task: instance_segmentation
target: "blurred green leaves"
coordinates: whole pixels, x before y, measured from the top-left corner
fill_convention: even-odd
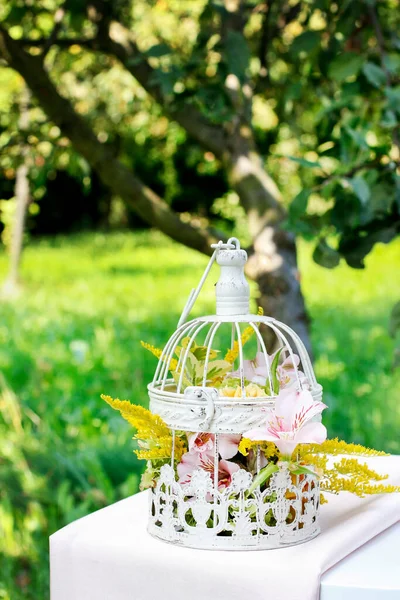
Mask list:
[[[313,253],[313,258],[316,263],[326,268],[331,269],[339,265],[340,259],[340,254],[334,249],[329,245],[326,239],[323,238],[318,241]]]
[[[358,54],[350,52],[346,52],[331,61],[328,70],[328,76],[335,81],[339,83],[343,83],[347,79],[351,77],[357,76],[362,66],[364,61],[363,57]]]
[[[377,65],[371,62],[366,61],[364,64],[362,69],[364,74],[367,79],[375,88],[380,88],[385,85],[387,80],[386,75],[383,69]]]

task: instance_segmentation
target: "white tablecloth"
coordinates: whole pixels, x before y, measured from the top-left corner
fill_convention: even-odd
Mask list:
[[[317,538],[299,546],[275,550],[244,552],[232,552],[193,550],[170,545],[150,537],[146,532],[148,493],[142,493],[108,507],[71,524],[51,536],[51,600],[187,600],[316,600],[319,595],[321,575],[346,556],[375,536],[400,520],[400,494],[374,496],[360,499],[346,493],[338,496],[329,496],[329,503],[321,508],[321,533]],[[384,457],[367,460],[372,467],[391,474],[391,482],[400,484],[400,457]],[[374,600],[378,600],[378,596],[364,596]],[[342,600],[344,594],[339,594],[336,600]],[[396,556],[400,556],[400,544]]]

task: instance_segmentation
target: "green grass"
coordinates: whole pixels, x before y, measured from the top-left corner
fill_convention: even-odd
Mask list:
[[[33,242],[25,252],[22,271],[24,292],[17,300],[0,303],[0,600],[43,599],[48,596],[47,537],[68,522],[138,490],[140,466],[132,453],[130,428],[98,398],[102,392],[146,403],[146,387],[155,367],[154,359],[139,346],[141,338],[162,347],[175,326],[190,289],[196,284],[208,259],[174,244],[156,233],[95,234]],[[300,257],[303,287],[312,321],[312,334],[317,377],[325,390],[325,399],[330,409],[325,418],[330,434],[400,454],[398,396],[400,372],[391,372],[393,344],[386,331],[390,309],[399,298],[400,240],[388,246],[378,246],[367,260],[367,269],[361,273],[342,266],[330,272],[312,264],[309,245],[301,244]],[[214,311],[212,277],[195,309],[197,313]],[[0,280],[6,272],[6,257],[0,253]]]

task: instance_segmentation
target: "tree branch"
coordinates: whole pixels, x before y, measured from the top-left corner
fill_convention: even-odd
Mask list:
[[[80,45],[94,51],[100,51],[117,58],[150,95],[158,102],[169,116],[178,123],[197,141],[221,159],[225,148],[225,133],[223,127],[212,124],[193,105],[179,105],[165,98],[161,85],[157,78],[157,70],[152,68],[131,37],[129,31],[119,23],[114,22],[108,27],[99,27],[97,38],[61,38],[53,41],[56,45],[62,48],[68,47],[74,44]],[[49,43],[49,38],[42,38],[37,40],[23,39],[19,41],[23,46],[40,47]]]
[[[65,10],[64,6],[57,8],[54,17],[54,25],[46,44],[43,47],[41,55],[43,61],[51,47],[56,41],[61,30],[63,26],[63,19],[65,15]]]
[[[270,40],[270,24],[272,8],[274,0],[268,0],[265,5],[265,12],[264,17],[262,23],[260,43],[259,50],[259,58],[262,72],[261,75],[267,77],[268,74],[267,69],[267,53],[268,47]]]
[[[99,142],[85,120],[77,114],[69,101],[60,95],[43,67],[40,57],[32,56],[25,52],[18,41],[12,39],[0,25],[0,55],[7,61],[8,65],[20,73],[48,116],[72,142],[75,148],[88,162],[97,173],[102,181],[128,204],[147,222],[178,242],[207,254],[211,253],[210,244],[216,241],[214,234],[207,230],[201,230],[181,221],[178,215],[172,211],[168,205],[116,158],[110,149]]]

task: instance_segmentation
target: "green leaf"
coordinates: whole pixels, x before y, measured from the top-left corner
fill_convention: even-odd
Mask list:
[[[302,189],[291,202],[289,209],[290,216],[292,220],[295,220],[302,216],[306,215],[307,206],[309,197],[312,191],[307,189]]]
[[[383,59],[383,63],[386,69],[392,74],[396,74],[396,73],[400,72],[400,55],[395,53],[389,53],[391,54],[386,54]]]
[[[376,243],[388,243],[398,235],[396,225],[386,227],[382,227],[382,223],[379,219],[376,223],[376,231],[370,231],[366,236],[363,230],[353,235],[344,236],[340,241],[339,246],[339,252],[345,259],[348,265],[353,268],[360,269],[365,268],[364,259],[366,255],[370,252]]]
[[[392,205],[395,201],[396,197],[396,190],[395,186],[387,181],[379,181],[371,187],[371,196],[369,206],[371,213],[375,213],[375,215],[386,215],[390,212]]]
[[[226,60],[229,72],[237,76],[242,81],[244,78],[249,65],[251,56],[247,42],[244,36],[239,32],[230,30],[226,36],[225,47]]]
[[[294,162],[296,162],[302,166],[306,167],[317,168],[321,168],[321,164],[319,162],[311,161],[301,157],[288,156],[284,157],[287,158]]]
[[[340,260],[340,254],[330,246],[328,244],[325,238],[321,238],[313,252],[313,258],[316,263],[323,267],[331,269],[335,267],[339,264]]]
[[[363,65],[362,70],[364,74],[367,79],[374,87],[379,88],[385,85],[387,78],[385,73],[382,68],[370,62],[368,62]]]
[[[172,71],[161,71],[160,69],[156,69],[153,73],[150,80],[152,84],[153,83],[160,85],[163,93],[167,96],[173,94],[173,90],[176,80],[175,73]]]
[[[142,56],[134,55],[127,58],[127,59],[124,63],[126,66],[131,67],[132,65],[132,67],[142,63],[144,61]]]
[[[271,365],[271,376],[273,388],[273,392],[276,396],[279,392],[280,386],[279,380],[277,376],[277,370],[279,363],[280,357],[283,350],[282,346],[276,353],[273,361]]]
[[[391,312],[389,324],[389,333],[391,337],[395,338],[397,334],[400,330],[400,302],[397,302],[394,306]]]
[[[368,184],[362,176],[356,176],[348,180],[354,192],[363,204],[366,204],[370,198],[371,194],[370,188],[369,188]]]
[[[332,61],[328,69],[328,74],[330,78],[340,83],[349,78],[358,75],[364,61],[363,57],[352,52],[345,52]]]
[[[397,126],[398,122],[395,112],[391,110],[386,110],[381,121],[381,125],[386,128],[391,129]]]
[[[150,47],[145,53],[147,57],[152,58],[158,58],[172,53],[171,48],[165,43],[160,43]]]
[[[319,32],[314,31],[307,31],[302,33],[294,39],[290,47],[291,54],[297,54],[301,52],[309,53],[319,46],[321,37]]]
[[[7,15],[7,22],[8,26],[15,25],[20,25],[23,18],[29,11],[28,3],[24,3],[24,6],[13,5]]]
[[[295,468],[290,468],[291,473],[298,475],[306,474],[316,476],[316,473],[313,471],[312,470],[300,465],[294,465],[294,464],[291,466]]]
[[[365,134],[352,128],[346,125],[345,129],[346,133],[350,136],[354,143],[360,148],[369,149],[369,147],[367,143],[365,138]]]
[[[260,471],[254,478],[252,484],[247,492],[250,494],[258,487],[264,484],[272,475],[274,473],[278,471],[279,467],[272,463],[270,463]]]
[[[229,372],[232,368],[232,364],[226,361],[222,360],[217,360],[209,362],[207,372],[207,379],[212,380],[215,378],[220,377],[225,374]],[[204,365],[202,365],[199,373],[201,378],[203,375]]]
[[[388,102],[388,108],[394,111],[400,112],[400,84],[399,86],[393,87],[386,87],[385,90],[385,94],[387,98]]]

